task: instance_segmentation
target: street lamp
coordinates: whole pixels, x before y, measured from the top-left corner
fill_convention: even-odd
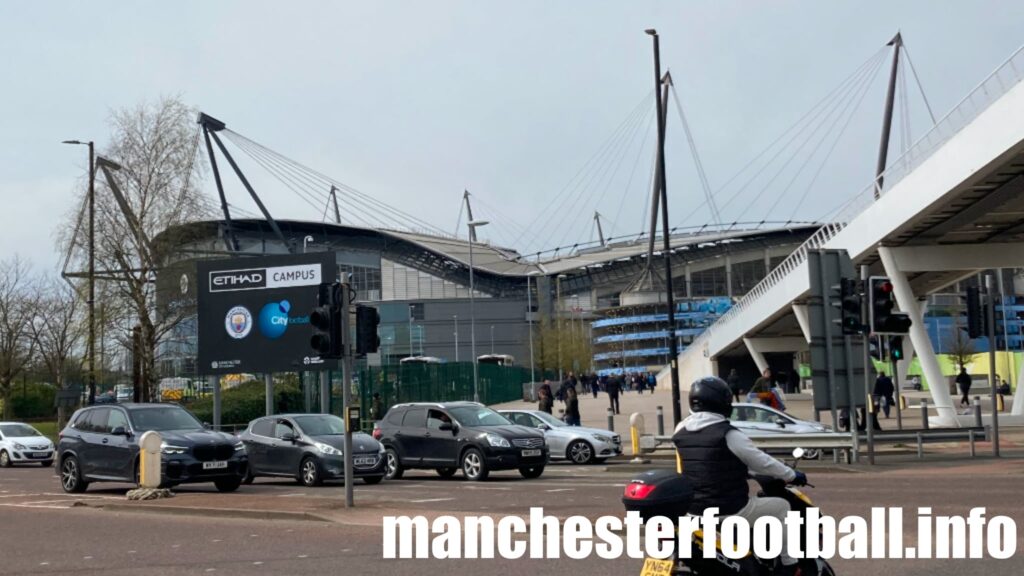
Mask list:
[[[558,340],[558,358],[559,380],[561,383],[564,379],[562,361],[562,338],[563,340],[562,329],[563,325],[561,317],[562,313],[561,286],[561,281],[568,276],[564,274],[559,274],[556,278],[556,317],[558,329],[556,331],[556,336]]]
[[[453,315],[454,331],[454,338],[455,340],[454,344],[455,348],[455,362],[458,363],[459,359],[458,334],[458,319],[457,315]]]
[[[491,325],[490,328],[491,350],[491,355],[494,355],[494,325]]]
[[[88,398],[88,405],[94,404],[96,392],[95,353],[95,210],[95,157],[93,141],[65,140],[62,144],[77,145],[88,146],[89,164],[88,191],[88,213],[89,217],[88,238],[88,296],[87,303],[88,325],[87,354],[89,361],[89,368],[87,377],[89,393]]]
[[[413,335],[413,304],[408,304],[409,318],[408,324],[409,344],[409,357],[415,356],[414,344]]]
[[[310,235],[308,235],[304,237],[303,242],[303,253],[306,253],[307,249],[307,244],[314,241],[314,238]]]
[[[534,351],[533,317],[532,300],[532,295],[530,278],[539,275],[539,271],[535,270],[527,273],[528,318],[529,341],[530,347],[531,369],[531,382],[536,382],[535,368]]]
[[[473,245],[473,238],[475,235],[476,228],[487,225],[489,222],[485,220],[471,220],[466,223],[469,229],[469,236],[468,240],[469,248],[469,270],[470,292],[471,350],[471,360],[473,363],[473,383],[474,401],[479,403],[479,385],[478,364],[476,359],[475,338],[475,305],[474,282]]]

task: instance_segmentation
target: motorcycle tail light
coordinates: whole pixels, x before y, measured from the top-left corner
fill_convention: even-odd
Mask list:
[[[624,496],[627,498],[638,500],[646,499],[654,491],[656,487],[655,485],[636,483],[632,483],[627,485],[624,492]]]

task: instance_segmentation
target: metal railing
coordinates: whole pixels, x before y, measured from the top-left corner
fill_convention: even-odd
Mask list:
[[[919,166],[992,104],[1024,79],[1024,46],[1021,46],[944,116],[883,172],[884,188],[877,189],[876,179],[839,208],[833,222],[824,225],[776,267],[730,309],[693,341],[689,348],[694,349],[701,348],[714,333],[717,327],[725,324],[748,309],[766,293],[778,284],[795,269],[805,263],[809,252],[821,248],[845,228],[847,224],[875,201],[876,188],[879,196],[883,195]]]

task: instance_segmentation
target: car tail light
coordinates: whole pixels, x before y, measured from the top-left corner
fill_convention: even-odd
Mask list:
[[[624,497],[639,500],[645,499],[655,490],[656,486],[651,484],[633,483],[627,485],[624,492]]]

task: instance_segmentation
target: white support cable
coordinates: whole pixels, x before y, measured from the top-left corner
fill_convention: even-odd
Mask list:
[[[935,115],[928,100],[922,84],[914,66],[908,49],[906,44],[903,42],[902,47],[906,60],[908,63],[917,86],[933,124],[933,126],[938,123]]]
[[[711,188],[709,183],[697,148],[688,122],[674,83],[672,81],[669,85],[671,94],[674,101],[677,113],[682,123],[687,141],[689,146],[696,171],[713,218],[716,225],[722,225],[721,215],[715,202]]]

